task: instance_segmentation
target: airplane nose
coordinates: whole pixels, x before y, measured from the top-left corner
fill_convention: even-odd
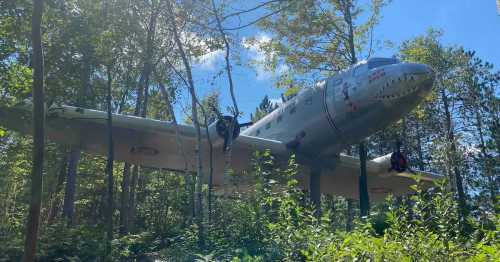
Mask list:
[[[426,95],[430,90],[433,84],[435,78],[435,74],[434,70],[429,65],[423,64],[410,63],[403,66],[403,74],[408,81],[408,77],[410,82],[403,84],[401,88],[409,89],[413,92],[416,92],[422,95]]]
[[[434,71],[431,67],[425,64],[416,64],[411,63],[403,65],[403,69],[402,71],[406,74],[414,75],[418,76],[422,76],[425,78],[434,79],[435,72]]]
[[[386,81],[380,89],[376,97],[378,99],[384,101],[393,101],[411,96],[424,97],[431,89],[435,76],[434,70],[429,66],[424,64],[410,63],[399,64],[399,68],[387,75]]]

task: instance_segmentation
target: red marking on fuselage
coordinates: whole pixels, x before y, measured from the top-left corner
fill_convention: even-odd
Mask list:
[[[385,71],[382,69],[380,69],[375,71],[371,74],[370,74],[368,78],[369,78],[369,83],[370,83],[381,78],[381,77],[385,76]]]

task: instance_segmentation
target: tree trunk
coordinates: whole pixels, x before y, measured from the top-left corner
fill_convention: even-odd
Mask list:
[[[367,156],[366,148],[363,141],[359,145],[360,168],[359,186],[359,190],[360,196],[359,194],[360,204],[360,216],[361,218],[365,217],[369,215],[369,200],[367,180],[367,166],[366,168]]]
[[[180,151],[184,161],[184,176],[186,183],[186,189],[185,187],[186,192],[190,192],[190,174],[188,170],[188,162],[186,154],[180,138],[180,132],[175,114],[169,94],[165,86],[161,82],[159,86],[162,93],[165,99],[166,105],[174,126],[175,133],[177,146],[178,150]],[[210,222],[210,181],[209,184],[209,213],[208,211],[209,219],[209,224]],[[192,211],[192,205],[187,205],[188,207],[186,214]],[[208,138],[208,132],[207,135]]]
[[[106,226],[106,230],[107,242],[108,250],[111,251],[111,242],[113,239],[113,215],[114,211],[113,198],[113,190],[114,186],[113,175],[114,151],[113,137],[112,114],[112,85],[111,66],[108,66],[107,75],[108,75],[107,92],[106,105],[107,103],[107,134],[108,142],[107,171],[107,191]]]
[[[26,234],[23,261],[33,261],[35,257],[39,225],[40,214],[42,194],[42,182],[44,155],[45,131],[44,85],[43,58],[41,28],[41,23],[43,11],[43,0],[33,0],[32,30],[33,64],[33,142],[34,146],[33,151],[33,163],[31,175],[31,194],[28,217],[26,227]]]
[[[57,215],[59,206],[60,206],[60,198],[59,194],[62,189],[66,175],[67,171],[68,160],[68,156],[69,154],[66,149],[65,149],[63,153],[63,156],[61,160],[61,163],[57,180],[57,183],[54,190],[51,195],[49,209],[47,217],[47,224],[51,225],[54,221],[54,220]]]
[[[417,145],[418,165],[419,169],[423,171],[425,170],[424,160],[423,153],[421,137],[422,137],[420,124],[418,119],[415,119],[416,126],[417,144]]]
[[[355,51],[354,38],[354,27],[352,19],[351,11],[352,3],[351,1],[347,1],[343,3],[344,5],[344,11],[343,9],[344,15],[344,20],[346,23],[348,27],[348,50],[350,57],[350,63],[353,65],[357,63],[356,50]]]
[[[136,116],[146,117],[147,112],[148,94],[148,90],[150,76],[153,70],[153,64],[152,60],[154,53],[154,42],[156,30],[157,20],[159,10],[152,7],[151,14],[149,18],[146,47],[143,69],[142,70],[138,85],[136,103],[134,114]],[[132,178],[129,191],[130,192],[128,208],[129,212],[125,215],[129,216],[125,219],[128,221],[129,229],[131,232],[135,224],[136,205],[137,195],[137,186],[140,173],[139,175],[140,170],[138,166],[134,165],[132,172]],[[127,164],[129,169],[131,167]]]
[[[208,192],[208,224],[210,225],[212,221],[213,201],[213,170],[214,172],[213,163],[213,145],[211,137],[210,137],[208,125],[207,115],[205,111],[201,105],[200,108],[204,117],[205,133],[207,138],[209,150],[209,171]]]
[[[130,169],[131,165],[128,163],[124,163],[123,171],[122,175],[123,179],[121,184],[120,205],[120,226],[119,228],[121,237],[129,233],[129,212],[130,190]],[[117,110],[119,115],[123,110],[131,83],[131,63],[129,60],[127,68],[126,85],[126,89],[123,94],[121,98],[120,103]]]
[[[125,191],[128,193],[128,201],[126,206],[127,210],[122,210],[120,216],[122,221],[127,221],[127,227],[123,228],[128,232],[133,230],[135,214],[135,203],[137,179],[139,170],[138,166],[134,165],[132,168],[132,175],[131,180],[129,186]],[[136,108],[135,106],[134,116],[138,116],[140,115],[143,92],[139,83],[139,88],[137,89]],[[131,165],[129,163],[125,163],[123,171],[124,176],[130,172]],[[124,188],[122,188],[122,192],[124,191]]]
[[[493,138],[496,149],[497,154],[500,154],[500,121],[494,114],[493,118],[494,117],[491,129],[493,134]]]
[[[348,232],[352,230],[353,229],[354,211],[354,200],[350,199],[348,199],[346,200],[347,204],[347,206],[346,213],[347,211],[346,218],[346,231]]]
[[[129,193],[130,185],[130,164],[126,163],[124,164],[123,173],[123,178],[121,186],[120,207],[120,235],[124,235],[128,234],[129,230],[128,219],[129,206],[128,206],[130,199],[130,191]]]
[[[204,234],[203,217],[202,192],[203,176],[201,138],[201,129],[198,121],[197,98],[190,63],[182,45],[175,20],[174,12],[172,6],[169,6],[170,18],[175,43],[182,59],[187,76],[188,82],[188,88],[191,96],[192,116],[193,122],[196,132],[196,137],[195,152],[197,160],[196,184],[195,191],[196,199],[195,203],[196,217],[196,221],[198,228],[198,243],[200,247],[204,247]]]
[[[193,222],[194,216],[194,191],[192,185],[194,184],[192,179],[193,175],[189,172],[186,172],[185,177],[184,175],[185,183],[185,189],[184,187],[185,192],[188,192],[187,196],[188,196],[185,207],[184,212],[187,219],[186,220],[184,226],[189,225]]]
[[[212,222],[213,210],[213,162],[213,146],[208,130],[208,126],[206,126],[207,140],[208,138],[209,146],[209,160],[210,166],[209,171],[208,192],[208,223],[210,226]]]
[[[133,165],[132,170],[132,175],[130,185],[130,196],[128,208],[128,221],[129,231],[132,232],[135,230],[135,226],[136,204],[136,191],[139,172],[139,166],[135,165]]]
[[[224,148],[225,155],[224,176],[224,197],[227,198],[227,192],[230,173],[231,169],[232,147],[234,129],[236,128],[237,120],[239,116],[239,111],[236,100],[234,90],[234,86],[232,77],[232,73],[230,61],[230,47],[228,39],[226,34],[223,29],[214,0],[211,1],[217,24],[217,26],[223,40],[225,47],[225,69],[228,77],[229,89],[233,105],[234,112],[233,113],[233,118],[229,125],[229,135],[227,141],[226,148]]]
[[[346,210],[346,223],[345,225],[347,233],[353,229],[354,211],[354,200],[352,199],[346,199],[346,205],[347,203]],[[350,156],[352,156],[352,146],[348,146],[346,150],[346,154]]]
[[[67,176],[65,190],[63,209],[63,217],[67,218],[68,225],[72,225],[74,221],[74,206],[76,190],[76,184],[77,168],[81,153],[79,148],[73,147],[71,150],[69,159]]]
[[[479,135],[481,152],[483,159],[482,161],[485,166],[485,174],[484,174],[487,178],[489,186],[488,186],[490,193],[490,198],[492,206],[495,207],[496,205],[498,188],[494,176],[494,172],[493,172],[489,162],[492,157],[487,153],[486,148],[486,143],[484,137],[482,119],[481,115],[478,108],[475,108],[476,127]]]
[[[468,214],[465,191],[463,185],[463,180],[458,166],[455,159],[456,157],[457,151],[453,128],[452,124],[451,113],[449,107],[449,101],[447,96],[444,90],[441,90],[441,99],[442,99],[446,117],[445,122],[446,126],[447,138],[450,148],[449,152],[447,152],[450,163],[453,169],[456,186],[458,197],[458,202],[460,214],[459,221],[462,221],[462,223],[466,223],[466,218]]]

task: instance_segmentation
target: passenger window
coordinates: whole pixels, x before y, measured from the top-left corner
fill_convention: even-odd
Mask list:
[[[282,120],[282,115],[279,115],[277,118],[277,122],[281,122]]]
[[[259,128],[256,132],[257,137],[259,134],[260,136],[260,130]]]
[[[296,111],[296,107],[292,107],[290,111],[290,114],[294,114]]]
[[[271,126],[271,122],[268,122],[266,125],[266,129],[269,129]]]

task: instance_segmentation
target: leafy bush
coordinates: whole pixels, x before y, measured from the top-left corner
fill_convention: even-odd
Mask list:
[[[84,225],[69,227],[64,224],[66,223],[59,223],[45,228],[41,235],[39,245],[39,261],[90,261],[99,259],[105,257],[105,249],[104,232],[103,228]]]
[[[371,216],[357,220],[352,231],[346,232],[343,225],[335,225],[331,218],[344,209],[330,212],[325,208],[322,217],[315,218],[312,206],[304,192],[298,189],[296,177],[298,168],[292,157],[286,170],[276,168],[271,154],[265,152],[256,154],[250,175],[254,180],[254,186],[241,192],[234,192],[228,197],[216,196],[211,223],[206,222],[205,245],[199,246],[198,228],[192,223],[174,225],[185,219],[181,203],[186,203],[182,195],[172,195],[177,203],[168,203],[182,210],[168,212],[174,216],[174,220],[164,218],[151,221],[150,231],[140,225],[137,232],[112,240],[112,254],[106,254],[104,232],[101,227],[84,225],[69,227],[62,223],[42,227],[38,257],[38,261],[100,261],[104,260],[135,261],[150,261],[154,259],[170,261],[372,261],[500,261],[499,215],[484,217],[469,216],[467,231],[463,226],[464,221],[459,220],[457,203],[452,194],[445,189],[445,181],[439,182],[432,191],[423,191],[418,184],[413,187],[414,194],[402,201],[388,198],[382,206],[375,206]],[[1,261],[19,260],[22,255],[23,240],[22,225],[0,228],[10,240],[3,238],[0,245]],[[153,206],[160,206],[163,198],[151,199],[147,201],[155,201]],[[152,192],[160,192],[163,184],[159,184]],[[179,185],[179,181],[173,181],[172,187]],[[146,212],[156,212],[152,208]]]
[[[399,204],[389,198],[385,204],[388,210],[380,210],[365,220],[358,221],[353,231],[333,230],[329,219],[331,215],[326,213],[319,219],[314,217],[312,207],[303,192],[297,189],[295,177],[297,173],[297,167],[292,157],[287,170],[274,169],[272,156],[266,153],[256,155],[253,172],[256,183],[252,190],[233,194],[229,200],[218,199],[216,207],[214,221],[208,232],[208,248],[196,249],[196,234],[192,232],[189,246],[184,242],[183,247],[192,246],[191,253],[185,247],[181,253],[192,255],[184,257],[184,261],[196,259],[200,261],[372,261],[495,261],[499,259],[498,222],[496,217],[493,222],[497,228],[493,230],[475,225],[470,235],[463,235],[457,212],[458,208],[452,194],[446,190],[444,181],[438,183],[433,191],[423,191],[418,184],[413,187],[415,193],[407,199],[407,205]],[[171,246],[176,250],[180,246]]]

